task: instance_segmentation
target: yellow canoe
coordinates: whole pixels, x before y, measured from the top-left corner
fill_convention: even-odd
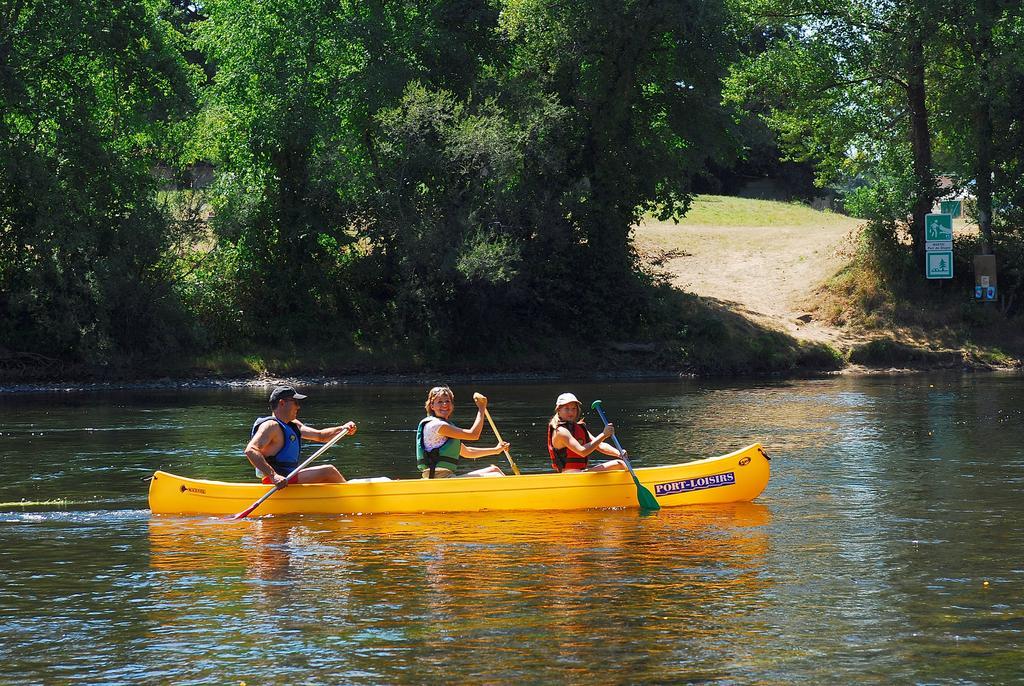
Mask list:
[[[291,485],[266,500],[252,515],[287,514],[352,514],[479,511],[491,510],[567,510],[620,507],[638,507],[636,486],[627,471],[531,474],[494,478],[418,479],[327,484]],[[638,479],[652,492],[662,507],[748,502],[760,495],[770,479],[769,458],[759,443],[729,454],[683,464],[635,469]],[[184,478],[158,470],[150,482],[149,505],[154,514],[230,515],[246,509],[268,491],[268,486],[258,483],[234,483]]]

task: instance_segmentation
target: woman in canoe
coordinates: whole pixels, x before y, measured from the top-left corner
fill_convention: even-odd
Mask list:
[[[474,441],[479,439],[483,427],[487,398],[479,394],[474,397],[478,410],[475,420],[470,429],[462,429],[451,423],[450,419],[454,411],[454,394],[446,385],[430,388],[425,405],[427,415],[418,425],[416,435],[417,466],[424,478],[445,478],[455,476],[455,471],[460,457],[474,459],[500,454],[511,446],[508,442],[500,442],[492,448],[473,447],[466,445],[464,441]],[[504,476],[502,470],[494,464],[462,475],[470,477]]]
[[[559,472],[567,472],[625,470],[626,466],[620,458],[593,465],[588,467],[588,456],[595,450],[608,456],[621,457],[620,451],[603,441],[614,435],[614,427],[609,423],[597,437],[590,434],[582,418],[582,405],[573,393],[562,393],[556,400],[555,413],[549,422],[547,429],[547,447],[554,469]]]

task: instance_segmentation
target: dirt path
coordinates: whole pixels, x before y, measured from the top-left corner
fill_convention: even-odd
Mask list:
[[[851,232],[859,225],[859,221],[839,215],[809,211],[812,215],[801,217],[797,225],[716,225],[689,221],[678,224],[647,219],[638,226],[635,235],[637,248],[648,261],[667,272],[673,285],[693,294],[719,301],[762,325],[784,331],[802,340],[826,342],[844,349],[858,339],[849,333],[814,320],[808,310],[818,286],[836,273],[849,256]]]

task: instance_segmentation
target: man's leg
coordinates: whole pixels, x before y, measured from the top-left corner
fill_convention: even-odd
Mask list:
[[[298,483],[302,484],[315,483],[344,483],[345,479],[334,465],[321,465],[304,468],[297,475]]]

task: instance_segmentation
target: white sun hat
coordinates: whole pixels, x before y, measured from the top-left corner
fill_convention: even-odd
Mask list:
[[[556,409],[564,405],[571,403],[576,403],[582,406],[582,405],[575,395],[571,393],[563,393],[558,396],[556,403]]]

